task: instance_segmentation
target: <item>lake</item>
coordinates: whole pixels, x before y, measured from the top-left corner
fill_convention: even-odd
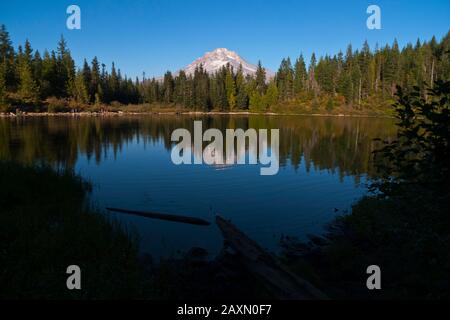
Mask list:
[[[0,159],[14,160],[24,163],[44,162],[59,168],[71,168],[93,184],[92,201],[97,208],[113,207],[193,216],[213,222],[216,212],[228,219],[252,238],[271,251],[277,251],[280,237],[286,235],[306,239],[306,235],[323,233],[325,227],[335,216],[349,211],[353,203],[367,192],[367,184],[374,175],[371,153],[378,145],[373,138],[390,139],[395,136],[395,120],[378,118],[301,116],[217,115],[135,115],[111,117],[78,117],[67,116],[0,118]],[[224,132],[228,128],[280,129],[279,140],[279,156],[280,168],[278,174],[271,176],[260,176],[260,165],[174,165],[171,160],[171,151],[175,143],[171,142],[171,133],[178,128],[186,128],[193,132],[194,120],[201,120],[204,129],[217,128]],[[192,247],[203,247],[213,254],[221,248],[223,240],[216,226],[197,226],[117,214],[105,213],[117,218],[140,236],[142,251],[157,256],[173,256]]]

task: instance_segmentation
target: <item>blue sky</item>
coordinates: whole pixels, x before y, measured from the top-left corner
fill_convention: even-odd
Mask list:
[[[74,58],[79,66],[85,56],[90,61],[95,55],[108,66],[114,61],[123,72],[130,76],[141,76],[144,70],[147,76],[160,76],[167,70],[178,70],[206,52],[219,47],[225,47],[236,52],[250,62],[255,63],[260,59],[264,66],[276,71],[282,58],[288,56],[295,59],[302,51],[308,61],[313,50],[319,55],[338,53],[340,49],[344,51],[348,43],[359,49],[366,38],[370,45],[391,43],[395,37],[401,46],[418,38],[429,40],[433,34],[439,39],[450,29],[450,0],[430,0],[424,1],[408,0],[344,0],[338,1],[264,0],[130,0],[126,1],[102,0],[42,1],[1,0],[0,5],[0,22],[6,25],[15,46],[24,42],[27,37],[35,49],[54,49],[61,34],[66,38]],[[71,3],[81,7],[81,30],[67,30],[66,25],[66,9]],[[381,7],[382,30],[370,30],[366,28],[367,8],[371,3]]]

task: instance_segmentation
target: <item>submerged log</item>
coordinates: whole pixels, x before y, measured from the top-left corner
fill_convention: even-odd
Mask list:
[[[178,215],[166,214],[150,212],[137,211],[124,209],[114,208],[109,208],[108,206],[107,210],[109,211],[127,214],[132,215],[140,216],[148,218],[163,220],[183,223],[204,226],[210,225],[210,222],[199,218],[184,216]]]
[[[275,297],[282,300],[327,299],[326,295],[307,281],[294,274],[281,265],[277,259],[262,248],[254,241],[248,237],[228,221],[219,216],[216,216],[216,222],[224,237],[226,244],[230,246],[236,253],[248,271],[258,277]]]

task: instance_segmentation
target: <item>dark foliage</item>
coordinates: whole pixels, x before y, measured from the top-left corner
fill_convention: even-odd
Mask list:
[[[450,147],[449,143],[450,131],[450,81],[436,81],[425,97],[420,94],[419,87],[407,92],[398,87],[398,101],[394,105],[399,122],[399,130],[397,140],[390,142],[386,142],[384,147],[374,153],[380,177],[371,186],[376,195],[369,197],[365,197],[354,205],[351,214],[338,218],[329,228],[328,234],[318,242],[315,237],[307,244],[300,244],[294,239],[283,240],[286,261],[294,268],[311,273],[314,280],[335,296],[342,297],[423,298],[450,298],[450,190],[449,163]],[[382,273],[382,290],[369,291],[366,287],[366,268],[373,264],[380,266]]]

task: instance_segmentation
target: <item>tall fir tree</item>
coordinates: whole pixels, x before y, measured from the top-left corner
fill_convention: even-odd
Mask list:
[[[245,79],[243,72],[242,64],[240,64],[236,76],[236,90],[237,94],[236,99],[236,105],[238,109],[244,110],[248,108],[248,97]]]
[[[228,109],[232,110],[236,108],[236,87],[234,78],[233,69],[228,65],[226,70],[225,87],[227,99]]]
[[[263,95],[265,93],[266,89],[266,72],[261,63],[261,61],[258,61],[255,77],[256,89],[260,95]]]
[[[27,104],[36,104],[39,100],[39,90],[37,86],[36,82],[34,78],[32,60],[32,51],[31,46],[28,40],[26,40],[25,45],[25,50],[22,50],[22,47],[19,47],[18,60],[18,67],[19,89],[18,91],[20,99]]]
[[[294,89],[293,87],[294,94],[298,94],[305,90],[306,85],[305,84],[307,75],[305,62],[304,59],[303,54],[300,54],[299,58],[297,58],[297,59],[294,66],[294,85],[293,83]]]

